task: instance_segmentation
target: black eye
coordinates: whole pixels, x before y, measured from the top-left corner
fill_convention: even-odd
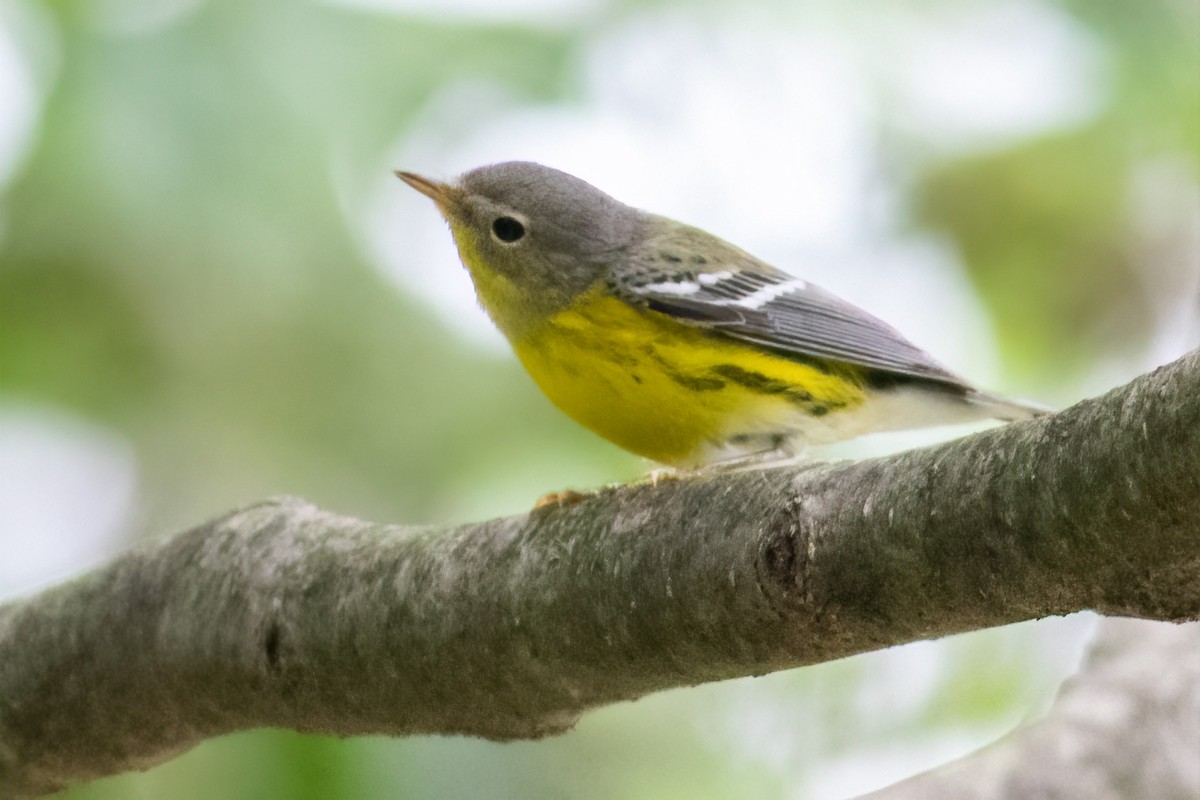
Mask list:
[[[492,224],[492,230],[495,236],[501,241],[507,243],[511,243],[517,241],[525,235],[525,229],[521,222],[512,217],[506,216],[501,216],[494,220]]]

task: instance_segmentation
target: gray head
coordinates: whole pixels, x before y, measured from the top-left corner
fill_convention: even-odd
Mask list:
[[[572,175],[531,162],[508,162],[473,169],[451,183],[440,183],[411,173],[397,172],[398,176],[434,200],[450,225],[462,259],[473,278],[482,305],[506,334],[512,336],[531,321],[563,308],[600,278],[614,259],[622,258],[636,237],[641,222],[646,216]]]

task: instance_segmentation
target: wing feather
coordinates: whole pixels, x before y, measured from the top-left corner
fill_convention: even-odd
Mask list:
[[[719,240],[713,240],[729,250],[722,259],[687,259],[687,246],[696,244],[694,236],[677,244],[675,253],[665,244],[664,258],[626,264],[623,273],[610,276],[609,286],[626,299],[687,324],[698,325],[730,337],[768,347],[784,354],[843,362],[900,376],[930,380],[963,389],[970,386],[881,320],[822,289],[773,268]]]

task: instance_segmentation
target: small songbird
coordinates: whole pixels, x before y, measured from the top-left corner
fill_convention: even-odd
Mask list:
[[[449,184],[404,171],[395,174],[434,201],[449,224],[463,263],[473,279],[479,302],[511,344],[520,361],[547,397],[571,418],[624,449],[676,468],[695,468],[717,463],[786,459],[801,451],[806,442],[824,444],[874,432],[988,419],[1017,420],[1043,413],[1044,409],[983,392],[945,368],[882,321],[805,280],[791,276],[701,229],[627,206],[576,177],[532,162],[509,162],[473,169]]]

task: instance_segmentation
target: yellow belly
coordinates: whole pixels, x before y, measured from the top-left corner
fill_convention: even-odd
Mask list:
[[[861,404],[865,398],[863,370],[830,362],[801,363],[674,320],[657,312],[635,308],[596,288],[513,345],[524,366],[550,400],[573,419],[612,442],[632,452],[673,466],[692,467],[711,459],[706,455],[735,440],[796,430],[799,420],[820,418]]]

